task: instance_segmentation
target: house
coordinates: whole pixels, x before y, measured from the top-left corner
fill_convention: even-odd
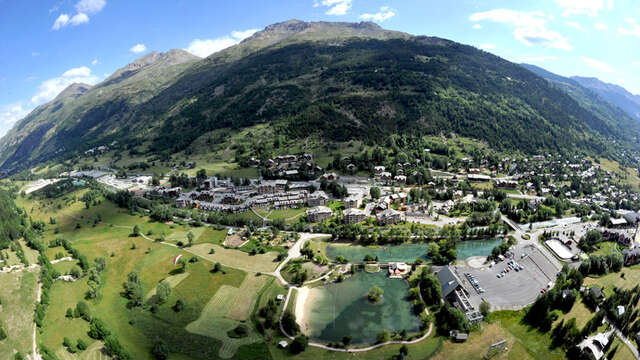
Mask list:
[[[278,343],[278,346],[284,349],[285,348],[288,346],[288,342],[284,340],[283,340]]]
[[[380,176],[381,174],[385,172],[385,170],[386,170],[384,166],[375,166],[374,168],[374,172],[376,176]]]
[[[280,301],[284,301],[285,299],[285,295],[283,294],[279,294],[276,296],[276,300],[280,302]]]
[[[398,262],[393,262],[389,264],[388,270],[390,278],[391,277],[401,277],[409,273],[411,267],[404,263]]]
[[[327,206],[328,204],[329,198],[327,194],[323,191],[316,191],[309,195],[308,200],[308,205],[309,207],[320,206]]]
[[[320,177],[320,181],[333,181],[337,180],[338,176],[336,173],[326,173],[328,174],[324,174]]]
[[[396,175],[394,178],[394,182],[397,183],[402,184],[406,183],[407,179],[407,177],[403,175]]]
[[[620,316],[624,314],[625,312],[625,307],[621,305],[618,305],[616,309],[617,311],[618,316]]]
[[[257,189],[259,194],[271,194],[276,192],[276,183],[273,181],[264,181],[259,184]]]
[[[343,219],[345,223],[350,224],[360,223],[366,219],[366,215],[365,212],[359,209],[354,208],[350,208],[343,211]]]
[[[624,217],[616,219],[617,218],[611,218],[609,223],[610,227],[616,228],[620,228],[625,227],[628,225],[627,221]]]
[[[357,168],[355,164],[349,163],[351,164],[348,164],[346,168],[347,170],[347,171],[351,172],[355,172],[355,171]]]
[[[627,249],[623,250],[623,252],[624,262],[625,266],[631,266],[640,263],[640,247],[636,247],[632,249]]]
[[[344,204],[346,209],[355,208],[361,207],[360,206],[362,202],[362,198],[361,196],[356,194],[353,194],[348,196],[348,197],[344,199]]]
[[[457,342],[459,343],[464,342],[468,339],[468,334],[466,333],[461,332],[457,330],[451,330],[450,332],[450,336],[452,340],[452,341]]]
[[[329,219],[332,215],[332,211],[328,207],[322,206],[317,206],[307,210],[306,213],[307,217],[310,222],[321,222]]]
[[[378,223],[382,225],[386,225],[395,224],[401,221],[401,213],[397,211],[390,208],[388,209],[383,211],[377,214],[377,219]]]
[[[601,302],[605,300],[605,296],[604,295],[599,287],[594,285],[590,289],[590,291],[594,296],[598,302]]]
[[[276,191],[280,192],[284,192],[286,189],[288,182],[287,180],[279,179],[280,180],[275,180],[275,185]]]
[[[379,175],[381,179],[382,180],[386,181],[391,180],[392,176],[393,175],[389,172],[383,172]]]
[[[610,341],[613,330],[610,330],[609,332],[597,334],[584,340],[580,343],[578,345],[579,348],[584,351],[590,352],[596,360],[601,359],[604,355],[604,350]]]

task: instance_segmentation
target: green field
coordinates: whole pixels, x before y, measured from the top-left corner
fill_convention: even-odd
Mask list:
[[[18,352],[25,356],[32,351],[34,305],[36,300],[37,284],[37,272],[25,271],[20,272],[6,273],[0,274],[0,324],[7,335],[7,339],[0,342],[0,359],[12,359],[15,353]]]

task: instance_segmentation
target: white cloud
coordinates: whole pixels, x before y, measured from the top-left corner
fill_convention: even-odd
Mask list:
[[[379,12],[373,14],[369,13],[362,14],[359,18],[365,20],[369,21],[371,20],[379,22],[383,22],[396,15],[396,10],[392,9],[387,6],[382,6],[384,7],[381,7]]]
[[[33,51],[32,54],[31,52],[32,57],[36,57],[40,55],[40,53],[38,52]]]
[[[143,44],[137,44],[130,48],[130,51],[136,54],[144,52],[147,49],[145,45]]]
[[[14,103],[0,106],[0,129],[4,130],[4,131],[8,130],[8,127],[26,116],[31,110],[30,108],[25,108],[22,103]]]
[[[72,18],[69,14],[63,13],[56,19],[52,28],[54,30],[58,30],[69,25],[75,26],[87,23],[90,21],[88,14],[96,14],[104,8],[106,4],[106,0],[81,0],[76,3],[75,8],[77,12]],[[57,11],[57,6],[55,8]]]
[[[604,62],[591,58],[585,57],[581,57],[582,61],[589,67],[600,72],[608,73],[612,73],[616,72],[616,70],[608,64]]]
[[[98,76],[93,75],[88,67],[82,66],[83,67],[73,68],[64,72],[61,76],[49,79],[43,82],[39,85],[38,91],[31,99],[31,103],[36,106],[49,101],[56,97],[60,92],[73,83],[84,83],[92,85],[96,84],[99,80]]]
[[[492,50],[496,48],[496,46],[495,44],[487,43],[483,43],[485,44],[480,44],[479,43],[478,48],[485,50]]]
[[[632,62],[632,65],[636,66],[640,66],[640,61],[636,61]]]
[[[104,8],[106,4],[106,0],[80,0],[75,6],[76,10],[80,13],[90,14],[94,14],[100,11]]]
[[[97,59],[94,59],[91,63],[92,66],[94,66],[100,63],[99,62]]]
[[[196,56],[205,57],[229,47],[237,44],[241,41],[249,37],[259,30],[255,29],[248,29],[250,30],[238,31],[232,31],[231,34],[215,39],[194,39],[185,50]]]
[[[474,24],[472,27],[472,28],[477,30],[482,29],[482,25],[478,24]]]
[[[469,19],[474,22],[489,21],[511,25],[515,27],[513,34],[516,39],[528,46],[536,45],[565,50],[572,50],[573,48],[569,43],[567,38],[555,31],[547,28],[547,18],[545,14],[541,12],[522,12],[505,9],[496,9],[494,10],[472,14]]]
[[[315,0],[314,7],[324,6],[330,8],[324,13],[327,15],[341,16],[346,15],[351,8],[352,4],[352,0],[323,0],[319,1]]]
[[[68,25],[70,19],[68,15],[63,13],[56,19],[52,27],[53,30],[59,30],[59,29]]]
[[[71,25],[76,26],[84,23],[88,23],[89,21],[89,17],[84,13],[78,13],[71,18],[69,22]]]
[[[520,59],[520,62],[528,63],[533,62],[543,62],[548,61],[557,60],[557,57],[555,56],[539,56],[537,57],[525,57]]]
[[[598,16],[598,13],[606,8],[610,10],[613,6],[613,1],[608,1],[605,5],[605,0],[555,0],[556,4],[563,10],[562,16],[567,17],[574,15],[586,15],[592,17]]]
[[[595,23],[594,26],[595,29],[601,31],[609,30],[608,29],[608,25],[603,23]]]
[[[637,23],[635,19],[631,18],[626,19],[626,21],[629,25],[629,27],[627,27],[619,26],[618,31],[621,35],[626,35],[631,36],[640,37],[640,24]]]
[[[567,25],[580,31],[584,32],[585,30],[580,23],[576,22],[566,22]]]

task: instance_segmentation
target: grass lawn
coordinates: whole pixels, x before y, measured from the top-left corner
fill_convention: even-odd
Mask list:
[[[38,262],[39,253],[35,250],[27,246],[26,242],[22,239],[18,241],[23,250],[25,257],[29,264],[37,264]]]
[[[629,348],[616,336],[616,337],[613,344],[612,344],[610,348],[611,350],[617,347],[616,353],[615,354],[613,358],[613,360],[633,360],[637,359],[635,357]]]
[[[598,244],[599,247],[600,248],[591,254],[596,255],[607,255],[616,252],[620,252],[618,249],[617,244],[614,242],[603,242]]]
[[[271,220],[277,220],[294,221],[298,219],[298,217],[303,216],[308,208],[302,207],[303,208],[280,209],[273,210],[269,212],[268,219]]]
[[[273,359],[296,359],[323,360],[356,359],[389,359],[394,355],[398,355],[401,345],[390,345],[370,351],[358,353],[352,353],[336,352],[312,347],[308,347],[303,353],[297,355],[293,355],[286,349],[282,349],[277,346],[277,342],[283,339],[279,337],[274,339],[269,343],[269,347]],[[429,359],[439,351],[443,345],[442,338],[432,336],[416,344],[411,344],[407,345],[408,351],[408,356],[404,359],[413,360],[420,360]],[[289,342],[291,340],[285,339]]]
[[[521,347],[523,354],[527,354],[535,359],[544,359],[548,360],[559,359],[564,359],[564,352],[560,349],[549,350],[551,342],[549,334],[542,333],[521,322],[524,312],[522,311],[498,311],[489,315],[488,319],[491,323],[495,323],[502,327],[505,331],[515,339],[515,346]]]
[[[445,340],[441,351],[431,359],[437,360],[454,359],[482,359],[487,352],[490,345],[503,340],[507,341],[507,351],[499,354],[491,359],[516,359],[520,360],[535,359],[532,355],[523,350],[522,346],[512,346],[517,343],[515,337],[497,323],[484,325],[482,329],[471,333],[468,340],[463,344],[455,343],[449,340]]]
[[[595,314],[590,311],[584,304],[581,300],[581,298],[579,295],[572,308],[568,313],[561,316],[554,322],[553,326],[556,326],[559,322],[563,320],[566,322],[572,318],[576,318],[576,326],[581,330],[584,326]]]
[[[595,278],[593,277],[585,277],[584,286],[588,286],[597,285],[602,288],[606,296],[611,294],[613,290],[613,287],[628,289],[633,287],[640,282],[640,265],[637,265],[629,267],[624,267],[620,273],[610,273],[600,277]],[[624,277],[620,276],[624,273]]]
[[[0,341],[0,359],[12,359],[15,353],[19,352],[24,356],[31,352],[33,335],[33,326],[34,305],[36,300],[37,284],[37,272],[23,271],[24,272],[4,273],[0,274],[0,324],[8,337],[4,341]]]
[[[242,251],[231,249],[226,249],[220,246],[212,244],[199,244],[188,248],[189,251],[203,258],[212,262],[219,262],[224,265],[231,267],[253,272],[273,272],[277,267],[278,263],[276,262],[277,252],[270,252],[263,254],[251,255]],[[214,253],[210,254],[210,249],[214,249]]]
[[[248,277],[244,271],[223,267],[223,272],[211,273],[213,262],[202,260],[188,264],[186,274],[177,274],[171,260],[178,254],[183,254],[186,260],[195,256],[184,250],[130,235],[133,226],[139,223],[143,232],[153,230],[152,238],[164,231],[170,236],[186,235],[185,227],[151,222],[145,217],[133,216],[104,200],[100,205],[87,209],[70,204],[67,208],[58,209],[53,207],[58,213],[66,213],[66,217],[58,216],[59,233],[55,235],[51,228],[46,231],[44,237],[45,243],[58,236],[68,238],[77,250],[91,260],[103,256],[107,261],[107,266],[102,275],[103,285],[99,301],[88,301],[93,316],[101,318],[134,359],[151,359],[150,350],[156,338],[162,338],[172,349],[171,358],[181,360],[197,358],[215,359],[221,356],[232,359],[238,351],[244,354],[264,354],[267,350],[266,345],[254,344],[262,342],[262,338],[252,333],[249,337],[228,343],[225,330],[224,337],[216,338],[187,331],[187,326],[202,317],[208,304],[217,297],[222,297],[229,288],[237,294],[228,305],[234,311],[215,319],[218,325],[225,325],[229,330],[241,323],[236,319],[247,319],[253,310],[258,292],[272,277]],[[56,352],[61,359],[72,358],[62,346],[62,338],[66,336],[73,340],[81,337],[89,344],[94,343],[87,337],[88,323],[80,319],[65,319],[66,310],[82,300],[87,289],[86,278],[73,283],[57,282],[52,286],[52,304],[47,310],[44,327],[37,340]],[[168,301],[155,313],[137,308],[130,309],[126,308],[126,300],[121,296],[122,285],[131,271],[138,271],[144,294],[151,296],[159,282],[165,279],[171,283],[172,291]],[[239,251],[227,250],[219,246],[221,259],[234,258],[242,266],[241,259],[247,266],[272,271],[278,264],[273,262],[274,254],[252,257]],[[203,228],[192,229],[202,244],[194,246],[213,246],[209,242],[219,241],[226,232]],[[185,303],[185,310],[176,313],[172,308],[179,298]],[[79,358],[84,358],[99,354],[99,352],[86,350]],[[50,211],[44,209],[37,214],[43,218],[50,216]],[[103,221],[94,226],[92,221],[99,213]],[[54,266],[72,266],[73,262],[64,262]],[[46,250],[54,255],[62,249]],[[81,227],[76,229],[76,223],[81,223]],[[209,326],[211,321],[204,321]]]

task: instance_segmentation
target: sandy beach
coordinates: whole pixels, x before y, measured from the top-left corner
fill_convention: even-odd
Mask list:
[[[297,288],[297,292],[295,308],[295,315],[297,322],[299,325],[302,333],[308,334],[308,325],[306,321],[305,312],[305,308],[306,308],[309,297],[310,288],[306,287],[300,287],[302,288]]]

